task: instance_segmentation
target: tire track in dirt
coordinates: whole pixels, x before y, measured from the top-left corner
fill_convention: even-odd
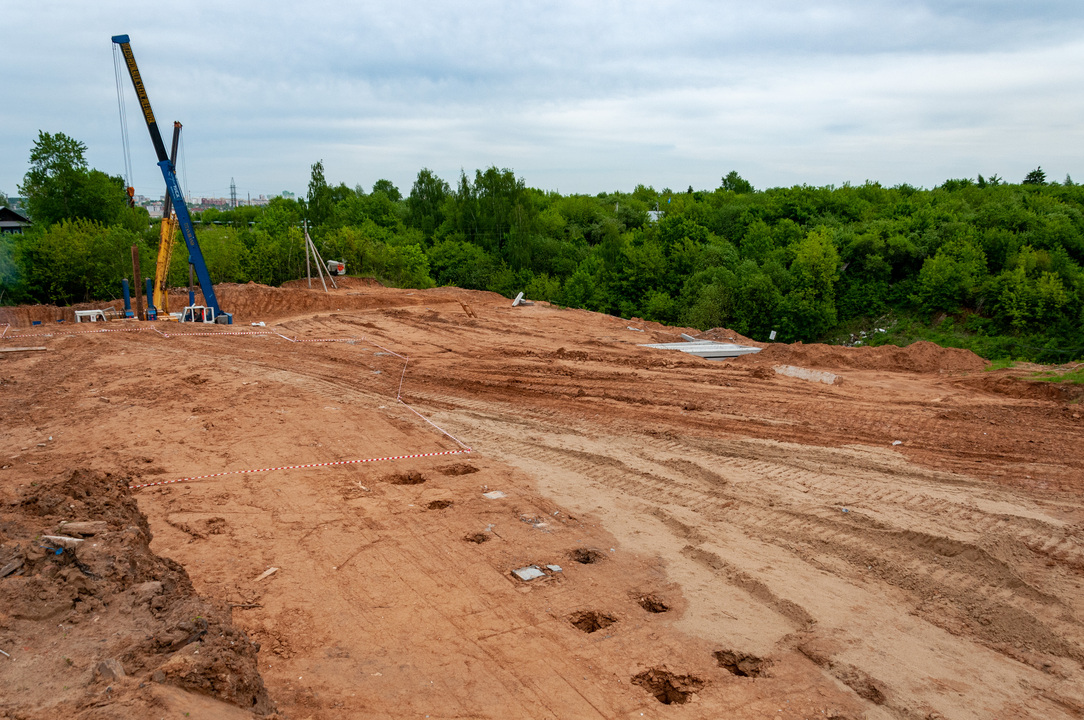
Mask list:
[[[555,448],[552,437],[545,447],[514,445],[537,461],[562,464],[574,472],[597,475],[601,464],[610,486],[651,501],[697,508],[709,519],[724,516],[727,522],[770,543],[819,542],[824,550],[858,567],[876,565],[882,579],[926,599],[945,594],[952,596],[961,607],[974,603],[979,597],[1007,598],[1019,596],[1029,601],[1061,606],[1055,598],[1035,590],[1007,566],[975,545],[925,533],[881,527],[872,529],[841,525],[833,515],[776,510],[759,498],[754,502],[739,502],[737,494],[721,497],[717,491],[702,489],[697,482],[682,482],[682,475],[659,475],[659,468],[645,463],[637,468],[611,457],[599,459],[577,450]],[[1055,632],[1037,630],[1035,623],[1030,623],[1007,638],[991,636],[991,641],[1028,642],[1049,653],[1079,657],[1081,652],[1057,640]],[[1008,609],[998,605],[983,607],[984,616],[1004,614]],[[737,463],[738,472],[749,473],[750,468]],[[790,479],[791,472],[781,472],[773,480],[782,475]]]
[[[731,441],[723,454],[709,451],[716,442],[689,438],[660,441],[642,434],[632,442],[614,437],[590,443],[582,438],[598,435],[598,429],[575,428],[565,419],[561,432],[520,407],[506,417],[494,412],[494,404],[441,395],[442,402],[461,407],[461,412],[435,411],[470,435],[480,450],[511,462],[521,459],[534,466],[560,468],[620,497],[642,499],[684,544],[682,555],[717,572],[721,579],[749,591],[752,596],[806,629],[816,625],[816,612],[777,594],[768,582],[737,568],[704,543],[722,531],[760,540],[807,559],[828,555],[843,563],[829,563],[847,582],[866,587],[872,578],[908,593],[919,616],[936,626],[965,634],[1015,661],[1029,662],[1028,653],[1064,658],[1078,668],[1082,656],[1080,622],[1062,600],[1029,584],[1012,564],[988,552],[982,544],[1001,542],[1043,541],[1070,557],[1076,547],[1052,519],[1034,520],[1025,531],[1015,524],[1016,517],[982,512],[968,495],[975,483],[965,478],[908,466],[905,470],[865,451],[814,448],[800,460],[793,458],[798,449]],[[868,515],[860,509],[843,513],[834,497],[862,498],[865,505],[886,507]],[[659,508],[674,508],[698,519],[694,527]],[[917,527],[938,527],[937,535],[921,530]],[[581,449],[592,443],[595,453]]]

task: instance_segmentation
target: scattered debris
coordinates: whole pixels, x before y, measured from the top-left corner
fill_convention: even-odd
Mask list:
[[[835,384],[840,384],[842,380],[841,376],[825,371],[821,371],[788,365],[773,366],[776,373],[782,375],[815,382],[819,382],[830,385]]]
[[[0,569],[0,578],[4,578],[21,568],[24,564],[24,560],[22,557],[18,557],[9,562]]]
[[[277,567],[269,567],[266,571],[256,578],[255,578],[254,582],[259,582],[277,572],[280,569]]]
[[[524,293],[520,292],[517,296],[513,302],[513,307],[522,306],[531,306],[535,304],[530,301],[524,300]]]
[[[545,577],[545,573],[537,566],[529,566],[513,570],[513,574],[517,576],[521,580],[525,582],[543,577]]]
[[[107,523],[103,521],[91,521],[77,522],[61,522],[57,529],[58,531],[67,533],[73,535],[80,535],[84,536],[100,534],[105,532],[109,529]]]
[[[526,582],[562,572],[562,568],[558,565],[547,565],[540,567],[537,565],[532,565],[512,570],[513,574],[521,580]]]
[[[691,342],[645,344],[641,347],[666,350],[676,350],[708,360],[716,360],[736,357],[760,352],[760,348],[740,345],[733,343],[721,343],[710,340],[698,340]]]
[[[80,543],[86,542],[83,539],[64,536],[42,535],[41,539],[46,542],[57,547],[68,549],[74,549],[78,547]]]
[[[498,490],[483,493],[483,497],[493,500],[494,499],[500,499],[506,497],[505,493]]]

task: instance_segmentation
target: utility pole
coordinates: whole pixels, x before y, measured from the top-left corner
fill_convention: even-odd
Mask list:
[[[131,250],[133,266],[134,286],[136,305],[136,312],[135,319],[140,320],[145,319],[144,315],[141,284],[142,284],[138,249],[138,245],[132,245]]]
[[[234,210],[237,206],[237,197],[236,186],[233,178],[231,176],[231,183],[230,187],[231,197],[231,205]]]

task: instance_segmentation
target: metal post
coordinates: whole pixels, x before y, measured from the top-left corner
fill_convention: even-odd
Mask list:
[[[133,270],[134,287],[136,306],[136,319],[140,320],[144,319],[143,300],[142,294],[143,290],[142,286],[139,259],[138,246],[133,244],[131,250],[132,254]]]
[[[311,271],[310,256],[308,235],[307,228],[307,219],[304,224],[305,242],[306,266],[306,271],[308,282],[308,286],[311,290],[312,285],[311,280]]]
[[[153,291],[154,281],[150,278],[146,278],[145,282],[147,298],[147,319],[149,320],[157,318],[157,309],[153,302]]]

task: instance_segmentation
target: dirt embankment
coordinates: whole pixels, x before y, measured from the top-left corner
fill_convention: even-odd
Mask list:
[[[3,505],[0,514],[0,626],[0,648],[8,654],[0,671],[5,689],[0,702],[0,718],[98,718],[101,707],[110,707],[110,717],[144,718],[163,711],[177,695],[161,691],[163,685],[208,696],[262,716],[275,712],[256,666],[257,646],[230,622],[229,610],[197,595],[183,566],[150,552],[151,528],[130,494],[127,478],[75,469],[47,481],[0,489]]]
[[[224,283],[215,286],[215,293],[221,309],[234,315],[234,321],[240,323],[262,320],[269,321],[303,313],[377,307],[393,307],[442,303],[452,303],[473,293],[455,288],[443,288],[426,292],[405,291],[391,295],[381,293],[383,286],[376,280],[369,278],[339,277],[335,279],[336,288],[329,283],[327,293],[319,280],[314,278],[311,290],[307,280],[290,281],[277,288],[252,282],[246,284]],[[60,306],[44,304],[0,307],[0,326],[9,325],[15,328],[26,328],[36,323],[54,330],[58,324],[75,322],[75,310],[110,309],[118,315],[124,315],[124,300],[115,299]],[[170,311],[178,312],[189,303],[187,289],[174,287],[169,294]],[[206,302],[197,289],[195,299],[196,305]],[[136,304],[133,294],[132,307]]]
[[[955,373],[981,371],[988,365],[987,361],[968,350],[942,347],[930,342],[919,341],[905,347],[889,346],[853,348],[820,344],[773,344],[765,346],[755,357],[760,361],[820,368],[874,370],[890,372],[937,373]]]

